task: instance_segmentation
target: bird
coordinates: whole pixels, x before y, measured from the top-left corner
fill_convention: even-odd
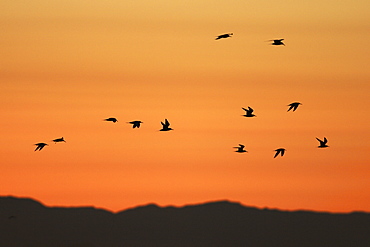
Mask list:
[[[326,138],[325,136],[323,141],[316,137],[316,139],[320,142],[320,146],[319,144],[318,148],[323,148],[330,147],[327,145],[326,144],[328,141]]]
[[[215,40],[219,40],[219,39],[232,37],[233,33],[228,33],[226,34],[218,35]]]
[[[119,121],[115,118],[111,117],[111,118],[104,119],[104,121],[110,121],[114,123],[118,122]]]
[[[284,45],[285,47],[285,45],[282,41],[285,39],[277,39],[275,40],[270,40],[268,41],[272,41],[274,42],[270,45]]]
[[[133,128],[140,128],[140,124],[144,122],[141,121],[132,121],[127,123],[133,124]]]
[[[284,154],[286,150],[287,149],[281,148],[280,148],[273,151],[277,151],[276,152],[274,156],[275,159],[280,153],[282,157],[283,155],[284,157]]]
[[[65,138],[63,137],[59,138],[53,140],[54,143],[61,142],[67,142],[63,139]]]
[[[165,123],[161,122],[162,126],[162,129],[159,131],[165,131],[174,130],[171,128],[169,128],[170,124],[168,120],[166,119],[165,118]]]
[[[293,109],[294,112],[298,107],[298,106],[302,104],[298,102],[293,102],[295,103],[292,103],[288,105],[289,107],[290,108],[286,111],[289,111]]]
[[[33,144],[37,146],[35,150],[33,151],[38,151],[36,150],[40,151],[46,146],[49,144],[43,143],[36,143],[38,144]]]
[[[239,147],[233,147],[238,149],[234,152],[242,153],[247,152],[249,151],[244,150],[244,148],[245,146],[241,144],[239,144]]]
[[[244,108],[241,108],[246,111],[246,114],[244,115],[241,116],[249,117],[253,117],[257,116],[253,114],[253,110],[254,111],[251,107],[248,106],[248,109]]]

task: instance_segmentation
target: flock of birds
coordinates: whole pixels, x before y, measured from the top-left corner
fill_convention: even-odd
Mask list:
[[[252,108],[248,106],[248,108],[242,108],[245,112],[244,117],[256,117]],[[158,131],[169,131],[174,129],[169,127],[170,125],[169,121],[166,118],[165,121],[161,123],[163,128]],[[299,102],[294,102],[288,105],[288,112],[292,110],[294,113],[297,109],[301,103]],[[319,144],[318,148],[324,148],[329,147],[327,144],[328,141],[326,137],[322,140],[316,137],[320,144]],[[274,149],[275,153],[274,158],[278,156],[284,156],[286,149],[284,148],[279,148],[275,150]],[[277,46],[282,45],[286,46],[283,42],[284,39],[276,39],[267,41],[272,41],[271,45],[275,45]],[[36,147],[35,151],[40,151],[49,144],[42,142],[40,143],[35,143]],[[239,143],[239,147],[233,147],[238,149],[234,152],[242,153],[249,152],[244,149],[245,145]],[[215,40],[223,39],[232,37],[233,33],[222,34],[217,36]],[[133,128],[140,128],[142,121],[135,120],[127,123],[132,124]],[[103,120],[106,121],[115,123],[119,121],[115,117],[110,117]],[[51,141],[55,142],[53,143],[66,142],[63,137],[55,139]]]
[[[242,116],[247,117],[255,117],[257,116],[253,114],[254,110],[250,107],[248,105],[248,108],[241,108],[246,112],[244,116],[243,114]],[[294,102],[290,104],[289,104],[288,112],[292,110],[293,112],[296,111],[299,105],[303,105],[299,102]],[[318,147],[319,148],[324,148],[329,147],[327,144],[328,141],[326,137],[322,140],[316,137],[320,144]],[[284,156],[286,149],[284,148],[279,148],[273,151],[275,151],[274,159],[275,158],[280,155],[283,156]],[[242,153],[249,152],[244,149],[246,145],[240,144],[239,143],[239,147],[233,147],[238,149],[234,152]]]
[[[164,122],[161,122],[163,128],[158,131],[167,131],[174,130],[168,126],[170,126],[170,124],[169,122],[166,118]],[[44,147],[48,145],[48,144],[44,142],[40,142],[40,143],[33,144],[36,145],[36,149],[33,151],[41,151]],[[131,126],[134,128],[140,128],[140,127],[143,122],[142,121],[135,120],[135,121],[126,122],[133,125]],[[108,118],[104,119],[104,121],[112,122],[114,123],[118,122],[117,118],[113,117]],[[66,142],[63,137],[52,140],[52,142],[56,143],[61,142]]]
[[[227,34],[222,34],[217,36],[215,40],[219,40],[220,39],[232,37],[233,33],[225,33]],[[274,45],[282,45],[286,46],[285,45],[282,41],[285,39],[276,39],[272,40],[267,40],[270,41],[274,42],[270,44]]]

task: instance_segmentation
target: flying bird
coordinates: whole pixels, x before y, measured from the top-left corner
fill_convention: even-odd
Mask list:
[[[226,34],[218,35],[215,40],[219,40],[219,39],[232,37],[233,33],[228,33]]]
[[[257,116],[253,114],[253,110],[254,111],[251,107],[248,106],[248,109],[244,108],[241,108],[246,111],[246,114],[242,116],[249,117],[253,117]]]
[[[280,148],[273,151],[277,151],[276,152],[274,156],[275,159],[280,153],[282,157],[283,156],[284,156],[286,149],[282,148]]]
[[[239,147],[233,147],[238,149],[234,152],[242,153],[247,152],[249,151],[244,150],[244,148],[245,146],[241,144],[239,144]]]
[[[289,111],[293,109],[293,112],[297,109],[300,104],[301,106],[301,103],[297,102],[293,102],[295,103],[292,103],[288,105],[289,107],[290,108],[286,111]]]
[[[140,128],[140,124],[144,122],[141,121],[132,121],[127,123],[133,124],[133,128]]]
[[[166,119],[165,118],[165,123],[161,122],[162,126],[162,129],[159,131],[165,131],[174,130],[171,128],[169,128],[170,124],[168,120]]]
[[[53,140],[54,143],[61,142],[67,142],[63,139],[65,138],[63,137],[59,138]]]
[[[111,118],[104,119],[104,121],[110,121],[114,123],[118,122],[119,121],[115,118],[111,117]]]
[[[324,148],[329,147],[329,146],[325,144],[329,141],[325,138],[327,137],[324,137],[324,140],[320,140],[319,138],[315,138],[320,142],[320,146],[319,144],[318,148]]]
[[[274,42],[270,44],[273,45],[277,45],[275,46],[280,45],[284,45],[285,47],[285,45],[282,41],[285,39],[277,39],[275,40],[270,40],[268,41],[272,41]]]
[[[38,144],[33,144],[37,146],[35,150],[33,151],[38,151],[36,150],[40,151],[47,145],[49,144],[43,143],[36,143]]]

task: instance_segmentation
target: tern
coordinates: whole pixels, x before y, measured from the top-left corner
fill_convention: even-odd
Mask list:
[[[247,152],[249,151],[244,150],[244,148],[245,146],[241,144],[239,144],[239,147],[233,147],[238,149],[234,152],[242,153]]]
[[[169,128],[170,124],[168,120],[166,119],[165,118],[165,123],[161,122],[162,126],[162,129],[159,131],[165,131],[174,130],[171,128]]]
[[[133,128],[140,128],[140,124],[144,122],[141,121],[132,121],[127,123],[132,124],[133,124]]]
[[[118,122],[119,121],[115,118],[111,117],[111,118],[104,119],[104,121],[110,121],[114,123]]]
[[[249,117],[253,117],[257,116],[253,114],[253,110],[254,111],[251,107],[248,106],[248,109],[244,108],[241,108],[246,111],[246,114],[242,116]]]
[[[289,109],[287,111],[293,110],[293,112],[297,109],[300,104],[301,106],[301,103],[297,102],[293,102],[295,103],[292,103],[288,105],[289,107]]]
[[[284,156],[286,149],[282,148],[280,148],[273,151],[277,151],[276,152],[274,156],[275,159],[280,153],[282,157],[283,156]]]
[[[316,138],[320,143],[321,144],[317,147],[320,148],[325,148],[330,146],[326,145],[326,144],[328,141],[325,136],[323,141],[318,138]]]
[[[268,41],[272,41],[274,42],[270,45],[277,45],[275,46],[280,45],[284,45],[285,47],[285,45],[282,41],[285,39],[278,39],[274,40],[270,40]]]
[[[61,142],[66,142],[63,137],[59,138],[53,140],[54,143]]]
[[[40,151],[47,145],[49,144],[43,143],[36,143],[38,144],[33,144],[37,146],[35,150],[33,151],[38,151],[36,150]]]
[[[219,39],[232,37],[233,33],[228,33],[226,34],[218,35],[216,39],[214,40],[219,40]]]

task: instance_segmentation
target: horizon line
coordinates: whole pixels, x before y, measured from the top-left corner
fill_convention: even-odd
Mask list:
[[[221,199],[207,200],[203,202],[187,203],[179,205],[171,204],[166,204],[162,205],[158,203],[154,202],[150,202],[142,204],[137,204],[136,206],[132,206],[118,210],[112,210],[104,207],[100,207],[95,205],[68,205],[70,206],[62,205],[49,205],[44,203],[40,200],[32,197],[26,196],[4,195],[0,195],[0,199],[3,198],[10,198],[20,200],[30,200],[38,203],[44,207],[49,208],[72,208],[91,208],[97,210],[103,210],[113,214],[116,214],[127,211],[150,206],[155,206],[161,209],[171,208],[180,209],[187,207],[194,207],[198,206],[211,204],[222,203],[236,204],[241,206],[241,207],[260,210],[265,210],[285,212],[309,212],[314,213],[337,214],[344,214],[363,213],[370,214],[370,211],[360,210],[342,211],[338,211],[318,210],[301,208],[293,209],[287,209],[275,207],[250,205],[237,201],[229,199]]]

